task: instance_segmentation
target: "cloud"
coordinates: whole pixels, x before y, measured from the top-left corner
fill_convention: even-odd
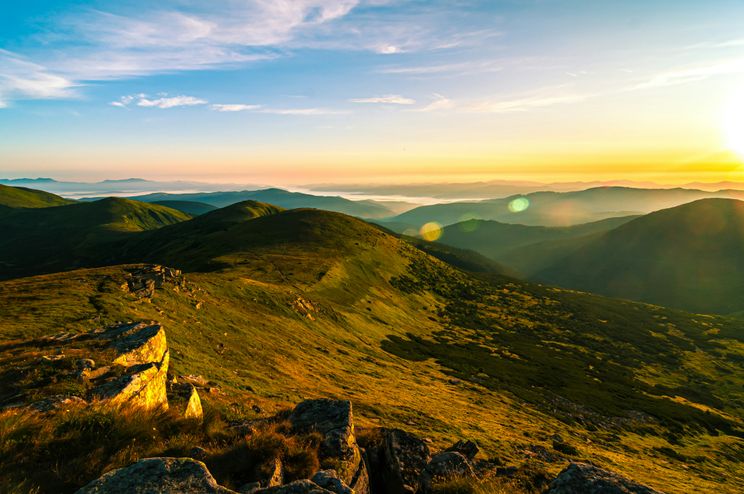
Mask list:
[[[256,110],[262,107],[261,105],[239,104],[214,104],[210,106],[214,110],[220,112],[236,112]]]
[[[49,99],[68,98],[76,96],[75,89],[77,85],[71,80],[49,71],[46,67],[30,61],[15,53],[0,49],[0,107],[7,107],[7,101],[14,99]]]
[[[356,98],[348,100],[353,103],[368,104],[377,104],[400,105],[412,105],[417,102],[413,99],[409,98],[399,95],[387,95],[374,97],[362,98]]]
[[[455,102],[448,98],[439,94],[435,94],[432,102],[425,106],[412,111],[423,112],[430,112],[448,110],[454,109],[456,106]]]
[[[546,88],[527,94],[507,99],[487,99],[473,102],[463,108],[465,111],[477,113],[497,113],[520,112],[528,111],[533,109],[580,102],[599,96],[601,95],[597,93],[562,93],[562,86],[551,88]]]
[[[744,73],[744,58],[735,58],[737,59],[726,60],[711,64],[697,66],[677,69],[657,74],[646,81],[631,87],[629,90],[665,87],[690,83],[699,81],[718,76]]]
[[[195,106],[207,104],[207,101],[196,97],[182,95],[171,97],[164,95],[155,99],[151,99],[145,94],[140,94],[136,95],[129,95],[121,97],[119,100],[109,103],[113,106],[124,108],[128,107],[133,103],[138,107],[167,109],[185,106]]]

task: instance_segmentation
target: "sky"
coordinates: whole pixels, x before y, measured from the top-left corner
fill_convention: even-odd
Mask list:
[[[5,0],[0,17],[0,177],[48,176],[60,179],[93,180],[132,177],[285,184],[446,181],[522,179],[545,181],[632,179],[672,183],[744,179],[744,1],[466,0],[433,1],[357,0],[163,0],[159,1]]]

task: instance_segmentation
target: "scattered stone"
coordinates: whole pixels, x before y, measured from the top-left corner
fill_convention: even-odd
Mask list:
[[[36,402],[31,404],[29,408],[43,413],[62,410],[69,410],[86,406],[87,402],[82,398],[75,396],[56,395]]]
[[[320,487],[337,494],[355,494],[355,491],[346,485],[338,476],[337,472],[334,470],[323,470],[316,473],[311,480]]]
[[[238,491],[240,494],[253,494],[257,492],[261,489],[261,486],[259,482],[252,482],[246,484],[241,487]]]
[[[426,493],[432,492],[432,489],[436,484],[460,478],[471,478],[475,475],[473,469],[468,460],[463,454],[455,451],[445,451],[434,456],[426,466],[421,477],[421,492]]]
[[[290,417],[293,428],[299,432],[319,432],[324,436],[319,452],[321,463],[329,462],[336,466],[339,477],[347,484],[351,483],[360,467],[361,459],[361,453],[357,445],[354,433],[352,406],[350,401],[344,401],[325,399],[305,401],[296,406]]]
[[[614,473],[586,463],[572,463],[562,471],[550,485],[546,494],[574,494],[578,493],[587,494],[661,494],[661,492],[640,484]]]
[[[76,494],[180,494],[184,493],[195,494],[235,494],[234,492],[218,485],[203,463],[189,458],[163,458],[143,459],[127,467],[121,468],[107,473],[78,490]]]
[[[203,411],[200,398],[196,389],[193,385],[189,385],[190,389],[189,395],[186,407],[183,415],[184,419],[203,420]]]
[[[196,446],[189,451],[189,457],[193,458],[197,460],[202,460],[206,459],[208,455],[207,451],[203,448],[199,446]]]
[[[473,461],[479,451],[478,445],[474,442],[469,440],[464,441],[460,440],[445,450],[447,451],[457,452],[461,454],[470,461]]]
[[[384,486],[388,494],[415,494],[419,487],[421,474],[429,461],[430,455],[428,446],[420,439],[413,435],[401,430],[394,429],[385,432],[383,460],[384,473],[382,471]]]

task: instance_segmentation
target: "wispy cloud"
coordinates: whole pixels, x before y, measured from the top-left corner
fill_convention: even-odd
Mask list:
[[[463,106],[463,110],[468,112],[483,113],[498,113],[521,112],[558,105],[582,102],[601,95],[598,93],[590,93],[570,92],[562,86],[546,88],[526,94],[518,95],[507,98],[501,98],[487,99],[471,102]]]
[[[68,79],[50,72],[46,67],[32,62],[15,53],[0,49],[0,109],[8,106],[7,101],[14,99],[43,99],[66,98],[75,96],[76,83]]]
[[[448,110],[454,109],[456,106],[455,102],[448,98],[444,96],[439,94],[434,94],[434,100],[425,106],[418,108],[412,111],[423,112],[430,112]]]
[[[497,72],[503,70],[503,64],[496,61],[473,61],[467,62],[441,64],[409,66],[397,66],[385,67],[379,70],[380,73],[398,75],[422,76],[433,75],[471,75],[476,73]]]
[[[124,108],[133,104],[139,107],[152,108],[167,109],[186,106],[196,106],[208,104],[207,100],[191,96],[182,95],[170,97],[166,95],[152,99],[145,94],[139,94],[137,95],[129,95],[121,97],[118,101],[111,102],[111,105]]]
[[[214,104],[210,106],[214,110],[220,112],[235,112],[250,111],[260,109],[261,107],[260,105],[246,104]]]
[[[417,100],[399,95],[392,94],[392,95],[377,96],[364,98],[355,98],[348,100],[353,103],[366,104],[376,104],[399,105],[412,105],[416,103]]]
[[[648,80],[631,87],[630,89],[640,89],[664,87],[690,83],[704,80],[712,77],[744,73],[744,58],[734,58],[736,59],[725,60],[711,64],[700,65],[676,69],[660,73],[653,76]]]

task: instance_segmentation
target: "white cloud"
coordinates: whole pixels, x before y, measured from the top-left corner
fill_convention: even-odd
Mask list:
[[[657,74],[648,80],[632,87],[629,89],[640,89],[664,87],[690,83],[699,81],[718,76],[744,73],[744,58],[735,58],[737,59],[726,60],[711,64],[701,65],[677,69]]]
[[[77,84],[66,78],[52,72],[46,67],[28,60],[19,55],[9,51],[0,49],[0,96],[2,100],[2,107],[7,107],[7,100],[16,99],[49,99],[74,97]]]
[[[338,115],[345,113],[340,111],[322,108],[290,108],[286,109],[278,108],[264,108],[259,110],[260,113],[280,115],[314,116],[327,115]]]
[[[368,104],[377,104],[400,105],[412,105],[416,103],[415,99],[408,98],[400,95],[392,95],[388,95],[364,98],[356,98],[348,100],[353,103]]]
[[[166,109],[184,106],[195,106],[207,104],[207,101],[196,97],[182,95],[171,97],[164,95],[158,98],[152,99],[145,94],[139,94],[137,95],[129,95],[121,97],[118,101],[111,102],[110,105],[118,107],[125,108],[133,103],[137,106],[141,107]]]
[[[261,108],[261,105],[239,104],[214,104],[210,107],[214,110],[220,112],[236,112],[257,110],[257,109]]]
[[[464,111],[479,113],[498,113],[519,112],[528,111],[533,109],[580,102],[599,96],[597,93],[565,93],[563,87],[559,86],[552,88],[545,88],[531,93],[519,95],[506,99],[486,99],[473,102],[463,107]]]
[[[456,106],[455,102],[448,98],[439,94],[435,94],[432,102],[425,106],[414,110],[418,112],[430,112],[447,110],[454,109]]]

